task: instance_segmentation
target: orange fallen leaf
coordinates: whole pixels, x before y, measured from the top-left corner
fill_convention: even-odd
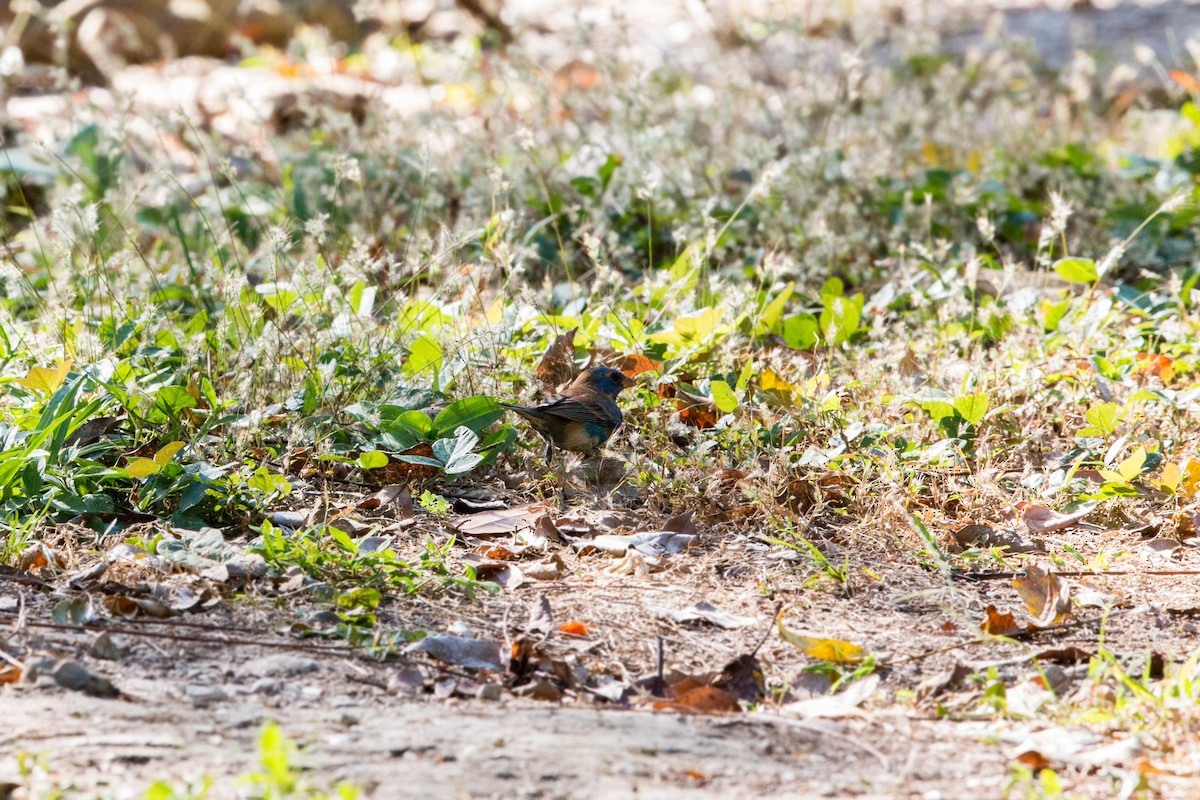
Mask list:
[[[1181,70],[1171,70],[1167,73],[1174,81],[1189,92],[1200,93],[1200,79],[1185,71]]]
[[[989,634],[1001,636],[1010,635],[1022,629],[1017,623],[1013,614],[1009,612],[1001,612],[993,605],[989,605],[986,610],[987,618],[980,626],[983,631]]]
[[[662,362],[650,358],[640,354],[629,354],[621,357],[616,366],[629,377],[634,377],[641,374],[651,372],[661,372]]]
[[[1174,362],[1168,355],[1149,353],[1138,353],[1136,357],[1140,363],[1137,370],[1139,373],[1156,375],[1165,383],[1169,383],[1175,374]]]
[[[560,632],[573,636],[587,636],[589,633],[589,628],[587,624],[578,620],[571,620],[559,626]]]
[[[1029,750],[1016,757],[1018,761],[1036,771],[1047,769],[1051,766],[1051,762],[1041,753],[1035,750]]]
[[[707,714],[736,713],[741,711],[741,706],[733,697],[723,690],[709,686],[703,686],[691,690],[679,696],[673,701],[659,701],[654,704],[654,708],[660,710],[671,710],[687,713],[703,713]]]

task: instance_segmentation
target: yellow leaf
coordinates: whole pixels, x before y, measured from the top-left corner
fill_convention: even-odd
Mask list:
[[[787,393],[797,391],[800,387],[789,383],[785,381],[776,373],[772,369],[766,368],[760,377],[760,382],[761,388],[765,391],[773,391]]]
[[[982,167],[982,154],[977,150],[972,150],[968,155],[966,163],[967,170],[973,175],[977,177]]]
[[[819,660],[842,664],[854,664],[859,663],[865,659],[867,654],[863,648],[852,643],[841,640],[811,637],[788,630],[785,626],[781,615],[778,623],[778,627],[781,638],[801,650],[808,655]]]
[[[1197,493],[1198,484],[1200,484],[1200,462],[1190,459],[1184,471],[1182,482],[1182,488],[1185,495],[1189,497],[1194,497]]]
[[[127,465],[126,470],[127,474],[133,478],[146,478],[158,472],[161,466],[154,459],[139,458],[132,461]]]
[[[925,140],[922,144],[921,150],[922,154],[922,158],[926,166],[932,168],[938,167],[940,163],[939,150],[938,146],[931,141]]]
[[[498,298],[485,312],[485,318],[488,324],[493,326],[498,325],[502,322],[503,318],[504,306]]]
[[[1121,462],[1118,468],[1119,473],[1123,476],[1126,482],[1131,481],[1139,475],[1147,457],[1147,454],[1144,448],[1139,446],[1130,457]]]
[[[174,441],[165,445],[156,452],[153,461],[160,466],[166,465],[180,449],[184,447],[185,443],[180,441]]]
[[[1157,487],[1169,493],[1174,494],[1179,487],[1183,472],[1180,465],[1172,462],[1165,465],[1159,480],[1154,483]]]
[[[68,359],[54,369],[43,367],[32,367],[24,378],[17,381],[19,385],[30,390],[50,394],[54,392],[62,384],[71,368],[73,362]]]

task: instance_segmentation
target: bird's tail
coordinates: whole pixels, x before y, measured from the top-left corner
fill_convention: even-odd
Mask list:
[[[531,419],[537,419],[542,416],[534,409],[528,407],[500,402],[497,402],[498,405],[507,409],[515,412],[522,416]]]

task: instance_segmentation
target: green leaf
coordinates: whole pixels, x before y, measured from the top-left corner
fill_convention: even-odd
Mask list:
[[[713,400],[718,409],[724,414],[730,413],[736,409],[738,405],[737,397],[729,386],[725,381],[715,380],[710,383],[710,392]]]
[[[1108,436],[1115,432],[1118,425],[1125,415],[1125,410],[1116,403],[1106,402],[1091,407],[1085,413],[1085,419],[1090,423],[1090,427],[1086,428],[1079,433],[1085,436],[1093,435]]]
[[[290,493],[292,486],[283,475],[271,473],[266,467],[260,467],[246,482],[248,487],[268,494],[275,493],[286,495]]]
[[[401,462],[424,466],[428,466],[441,469],[443,467],[443,463],[435,459],[424,456],[414,455],[399,455],[395,458]]]
[[[861,302],[856,302],[852,299],[839,296],[835,297],[827,297],[827,304],[820,316],[820,326],[825,339],[832,345],[837,345],[846,342],[859,328],[861,320]]]
[[[954,406],[947,402],[940,400],[931,400],[922,404],[922,408],[930,415],[933,421],[938,422],[943,419],[954,415],[956,410]]]
[[[989,400],[986,394],[982,392],[956,397],[953,402],[953,407],[970,425],[977,426],[983,421],[989,407]]]
[[[300,300],[300,295],[289,283],[285,282],[266,282],[254,287],[257,293],[268,306],[278,313],[283,313]]]
[[[497,404],[493,398],[483,395],[478,395],[460,399],[452,403],[440,412],[432,423],[432,435],[438,438],[444,438],[452,432],[456,432],[459,427],[465,427],[474,433],[478,434],[505,415],[505,409]]]
[[[335,542],[345,551],[352,554],[356,554],[358,549],[356,545],[346,532],[334,526],[330,525],[325,528],[326,531]]]
[[[366,587],[359,587],[340,594],[337,598],[336,603],[339,608],[376,608],[381,600],[381,594],[378,589]]]
[[[155,411],[168,421],[175,421],[183,410],[196,407],[196,401],[185,387],[178,386],[165,386],[158,391],[155,401]]]
[[[414,376],[429,371],[434,374],[440,372],[444,359],[444,351],[441,345],[430,334],[425,333],[414,340],[410,346],[409,358],[403,366],[407,375]]]
[[[1053,270],[1066,281],[1074,283],[1095,283],[1099,277],[1096,266],[1095,261],[1091,259],[1069,258],[1063,258],[1055,262],[1052,266]]]
[[[763,310],[756,328],[756,332],[759,336],[769,332],[775,331],[781,318],[787,302],[793,294],[795,286],[794,282],[786,285],[775,298],[770,301]]]
[[[782,337],[789,348],[801,350],[808,350],[817,346],[819,326],[816,318],[811,314],[800,314],[787,318],[782,324]]]
[[[372,450],[359,455],[357,462],[362,469],[367,470],[385,467],[389,462],[389,457],[383,452],[376,450]]]
[[[738,378],[735,389],[739,392],[745,391],[749,384],[753,375],[754,363],[752,358],[747,358]]]
[[[382,428],[393,433],[397,428],[409,431],[416,435],[419,439],[424,440],[435,438],[435,426],[433,418],[424,412],[417,410],[410,410],[402,413]]]

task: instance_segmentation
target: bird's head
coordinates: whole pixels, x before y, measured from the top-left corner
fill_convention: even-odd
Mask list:
[[[632,383],[632,380],[621,371],[612,367],[602,366],[587,368],[574,382],[574,386],[585,386],[615,399],[621,390]]]

